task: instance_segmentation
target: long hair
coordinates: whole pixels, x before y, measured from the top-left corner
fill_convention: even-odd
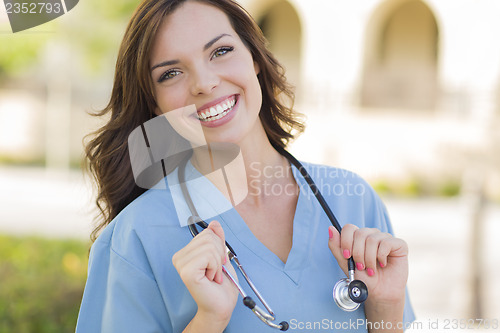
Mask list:
[[[144,0],[135,11],[128,25],[118,53],[113,87],[110,100],[107,106],[95,115],[100,116],[110,115],[108,122],[101,128],[92,134],[92,138],[86,146],[85,152],[88,160],[88,168],[97,185],[97,193],[96,204],[100,211],[99,222],[91,234],[91,240],[95,241],[100,231],[124,208],[145,191],[136,185],[132,172],[127,143],[128,137],[135,128],[154,117],[154,111],[156,107],[151,76],[149,60],[156,34],[164,18],[186,1],[196,1],[212,5],[225,12],[233,28],[250,51],[260,70],[258,77],[262,93],[262,105],[259,116],[270,142],[284,148],[289,141],[304,130],[304,124],[300,121],[301,115],[293,111],[294,94],[285,77],[283,68],[267,48],[267,42],[261,30],[246,10],[233,0]]]

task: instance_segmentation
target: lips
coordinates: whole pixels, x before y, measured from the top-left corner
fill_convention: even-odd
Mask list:
[[[202,123],[206,123],[218,120],[226,116],[234,107],[237,101],[236,95],[232,95],[217,102],[209,106],[205,105],[197,112],[197,117]]]

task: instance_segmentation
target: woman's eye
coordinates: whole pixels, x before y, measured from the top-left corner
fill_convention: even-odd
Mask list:
[[[223,47],[216,49],[212,56],[212,59],[215,58],[219,57],[225,54],[234,50],[234,48],[232,47]]]
[[[180,74],[180,71],[173,69],[174,70],[169,70],[165,72],[159,77],[158,82],[160,83],[173,78]]]

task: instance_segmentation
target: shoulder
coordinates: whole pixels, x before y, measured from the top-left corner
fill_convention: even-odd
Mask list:
[[[137,198],[123,209],[112,221],[105,229],[100,237],[110,240],[115,239],[118,237],[122,238],[130,236],[132,234],[141,234],[156,226],[179,226],[175,217],[175,211],[169,189],[150,189]]]
[[[110,256],[129,263],[149,276],[153,275],[150,267],[153,260],[157,255],[157,244],[161,242],[173,245],[180,234],[189,234],[182,232],[175,209],[169,189],[150,189],[127,206],[104,229],[92,247],[93,257]]]
[[[368,182],[355,172],[340,168],[312,163],[302,163],[308,172],[326,201],[330,206],[334,214],[342,225],[349,223],[353,223],[361,227],[375,227],[384,231],[388,231],[392,230],[386,209],[384,204],[379,196]],[[311,197],[315,197],[310,191]]]

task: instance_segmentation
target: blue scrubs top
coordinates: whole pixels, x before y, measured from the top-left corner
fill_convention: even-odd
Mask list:
[[[182,219],[189,215],[189,210],[180,203],[182,197],[175,180],[178,174],[174,171],[165,181],[171,180],[171,186],[160,185],[149,190],[126,207],[104,230],[92,246],[87,280],[76,328],[76,333],[117,332],[181,332],[195,315],[197,306],[171,262],[172,255],[185,246],[192,238]],[[337,307],[332,298],[332,288],[338,280],[345,277],[328,247],[328,227],[330,222],[297,169],[292,169],[300,191],[293,223],[293,245],[285,264],[263,245],[252,233],[234,208],[228,207],[222,194],[203,176],[187,184],[200,215],[214,216],[223,226],[227,242],[233,247],[246,271],[277,316],[275,322],[288,321],[292,332],[333,331],[367,332],[363,306],[353,312],[345,312]],[[357,175],[346,170],[311,164],[304,164],[324,196],[341,225],[351,223],[361,227],[377,228],[384,232],[392,233],[392,228],[384,205],[370,186]],[[266,332],[278,332],[263,323],[241,303],[241,295],[225,332],[245,333]],[[407,295],[403,320],[408,323],[414,320],[414,314]],[[241,286],[258,302],[238,270],[236,269]],[[197,170],[189,163],[186,171],[188,178]]]

